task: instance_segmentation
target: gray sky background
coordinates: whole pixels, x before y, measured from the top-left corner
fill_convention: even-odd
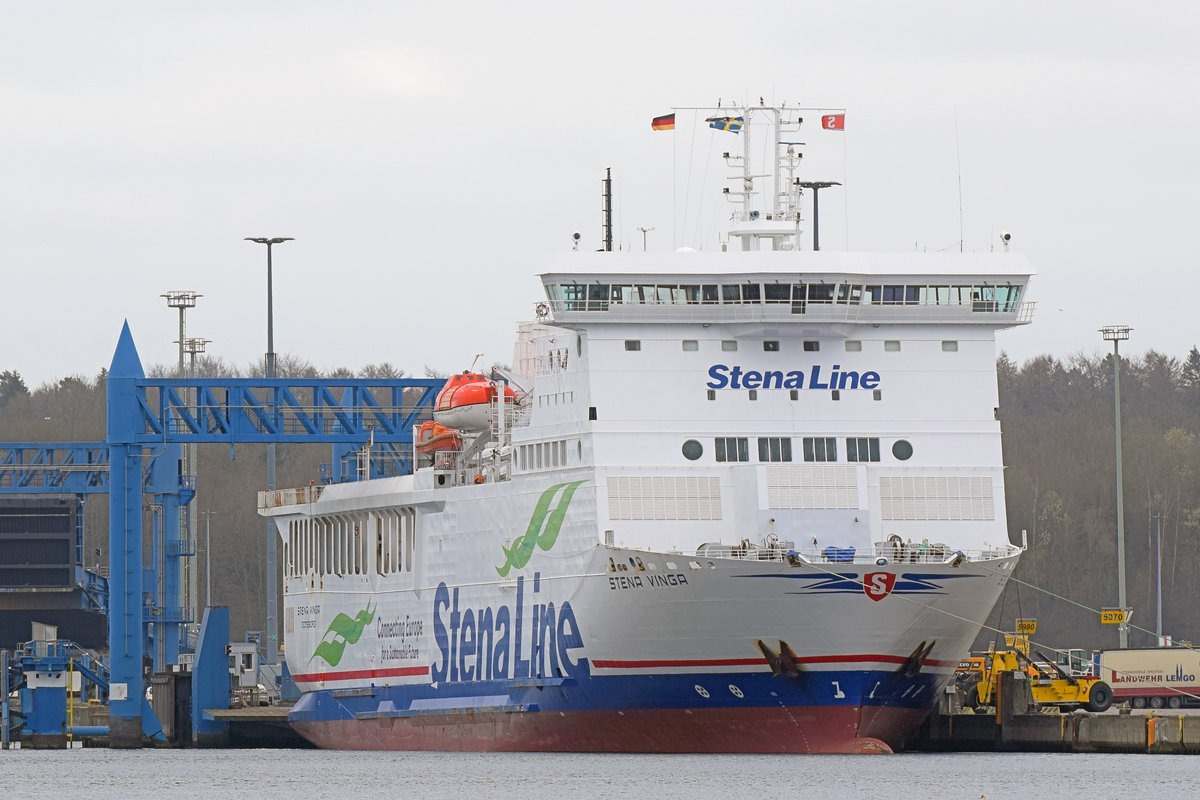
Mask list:
[[[145,366],[176,361],[177,316],[159,295],[190,288],[204,295],[189,316],[189,335],[210,338],[209,353],[245,367],[265,350],[265,252],[243,236],[294,236],[275,251],[276,352],[303,356],[322,369],[388,361],[411,372],[463,369],[482,351],[485,361],[510,361],[514,321],[530,318],[540,288],[534,278],[577,229],[587,250],[600,245],[600,179],[613,167],[619,243],[641,250],[640,226],[651,226],[649,250],[716,245],[715,235],[682,200],[688,182],[719,192],[717,153],[734,145],[731,133],[653,133],[649,119],[677,107],[749,99],[848,109],[845,134],[824,132],[808,117],[805,177],[846,183],[821,195],[822,249],[953,250],[959,241],[959,173],[965,249],[986,252],[1006,229],[1039,271],[1030,295],[1039,304],[1033,325],[1001,334],[1000,347],[1016,359],[1107,351],[1096,329],[1117,322],[1136,328],[1124,353],[1155,349],[1180,358],[1200,339],[1195,312],[1200,123],[1200,5],[1184,2],[786,2],[426,3],[365,1],[356,3],[274,2],[8,4],[0,37],[0,370],[16,369],[31,388],[75,373],[91,377],[110,362],[123,319],[128,319]]]

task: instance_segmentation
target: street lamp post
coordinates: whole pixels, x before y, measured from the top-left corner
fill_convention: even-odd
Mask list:
[[[655,230],[655,226],[640,226],[636,229],[641,232],[643,236],[643,252],[646,252],[647,246],[647,232]]]
[[[1162,552],[1161,529],[1161,512],[1155,512],[1154,517],[1156,525],[1157,539],[1157,609],[1156,626],[1157,646],[1164,646],[1163,633],[1162,610]]]
[[[1125,325],[1114,325],[1102,327],[1099,331],[1105,341],[1112,341],[1114,349],[1114,385],[1115,453],[1118,579],[1118,603],[1123,613],[1123,619],[1119,626],[1119,644],[1121,648],[1128,648],[1128,610],[1126,604],[1125,558],[1123,507],[1122,452],[1120,382],[1119,378],[1120,372],[1119,341],[1128,340],[1132,328]]]
[[[796,182],[800,187],[812,189],[813,195],[813,251],[819,251],[819,210],[818,197],[820,189],[835,186],[841,186],[840,182],[830,181],[811,181],[807,182]]]
[[[267,639],[267,659],[270,664],[278,663],[277,585],[276,570],[277,536],[273,521],[268,520],[266,525],[267,539],[267,579],[266,583],[267,605],[266,633]],[[275,355],[273,341],[272,249],[274,245],[293,240],[293,237],[243,237],[248,241],[266,245],[267,249],[267,347],[265,368],[267,380],[275,378]],[[275,490],[275,445],[268,442],[266,451],[267,461],[267,491]]]
[[[188,533],[192,546],[191,550],[193,554],[189,559],[190,566],[187,584],[188,600],[184,605],[193,609],[193,622],[201,616],[195,608],[198,603],[198,565],[195,546],[198,531],[196,523],[197,515],[195,498],[187,505]],[[205,348],[209,340],[196,337],[185,337],[183,341],[183,350],[190,357],[188,377],[195,378],[196,356],[205,352]],[[187,471],[194,478],[198,475],[197,456],[197,445],[188,445],[186,449]],[[195,387],[186,390],[193,407],[196,401]]]
[[[175,290],[160,296],[166,298],[168,307],[179,309],[178,368],[177,377],[182,378],[186,376],[184,355],[189,351],[189,342],[197,341],[186,337],[186,309],[195,307],[197,298],[203,296],[192,290]],[[197,566],[193,547],[191,555],[180,560],[184,573],[180,582],[180,591],[183,596],[175,602],[183,608],[194,608],[198,600],[197,578]],[[187,474],[194,477],[196,473],[196,446],[192,444],[182,444],[181,449],[182,460],[187,466]],[[195,538],[195,502],[188,504],[183,517],[187,522],[187,536],[194,544]],[[193,390],[184,389],[183,394],[185,402],[194,402]],[[192,377],[194,377],[194,352],[192,358]]]

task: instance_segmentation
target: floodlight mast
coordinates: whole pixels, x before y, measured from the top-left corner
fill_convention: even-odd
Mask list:
[[[1119,341],[1128,340],[1132,328],[1126,325],[1110,325],[1100,329],[1103,339],[1113,343],[1115,446],[1116,500],[1117,551],[1118,563],[1118,604],[1122,612],[1122,620],[1119,624],[1119,647],[1128,648],[1128,623],[1129,611],[1126,604],[1125,558],[1123,504],[1122,453]]]
[[[267,521],[267,578],[266,589],[267,599],[266,630],[267,646],[266,657],[269,664],[279,663],[277,608],[277,588],[276,569],[277,535],[272,520]],[[267,245],[267,346],[265,370],[267,379],[275,378],[275,355],[273,341],[272,246],[290,241],[294,237],[244,237],[246,241]],[[275,490],[275,444],[267,444],[267,491]]]

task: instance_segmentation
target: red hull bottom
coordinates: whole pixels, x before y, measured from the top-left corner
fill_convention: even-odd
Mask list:
[[[292,723],[296,731],[319,747],[333,749],[547,752],[857,754],[893,752],[922,721],[927,712],[913,709],[869,707],[792,708],[740,709],[670,709],[606,711],[453,714],[453,718],[432,716]]]

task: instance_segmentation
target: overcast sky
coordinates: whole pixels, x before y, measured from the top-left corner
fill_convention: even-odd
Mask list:
[[[189,335],[212,339],[208,352],[243,367],[265,351],[265,252],[244,236],[295,236],[275,251],[275,348],[328,369],[388,361],[415,374],[510,359],[514,321],[529,318],[540,287],[534,278],[579,230],[586,250],[600,246],[600,182],[606,167],[614,169],[619,244],[640,250],[644,225],[650,251],[716,244],[684,211],[684,192],[724,172],[712,155],[733,145],[727,132],[652,133],[649,119],[673,108],[748,99],[848,110],[844,134],[806,126],[806,179],[844,182],[821,196],[822,248],[896,251],[957,249],[960,213],[966,250],[989,251],[1004,230],[1039,272],[1029,296],[1039,304],[1033,325],[1000,334],[1000,347],[1016,358],[1107,351],[1096,329],[1119,322],[1136,328],[1123,353],[1155,349],[1180,358],[1200,339],[1196,310],[1200,111],[1200,6],[1186,2],[800,2],[388,2],[9,3],[0,35],[0,370],[17,370],[31,388],[75,373],[91,377],[110,363],[123,319],[128,319],[145,366],[175,362],[178,316],[159,295],[183,288],[204,294],[189,317]]]

